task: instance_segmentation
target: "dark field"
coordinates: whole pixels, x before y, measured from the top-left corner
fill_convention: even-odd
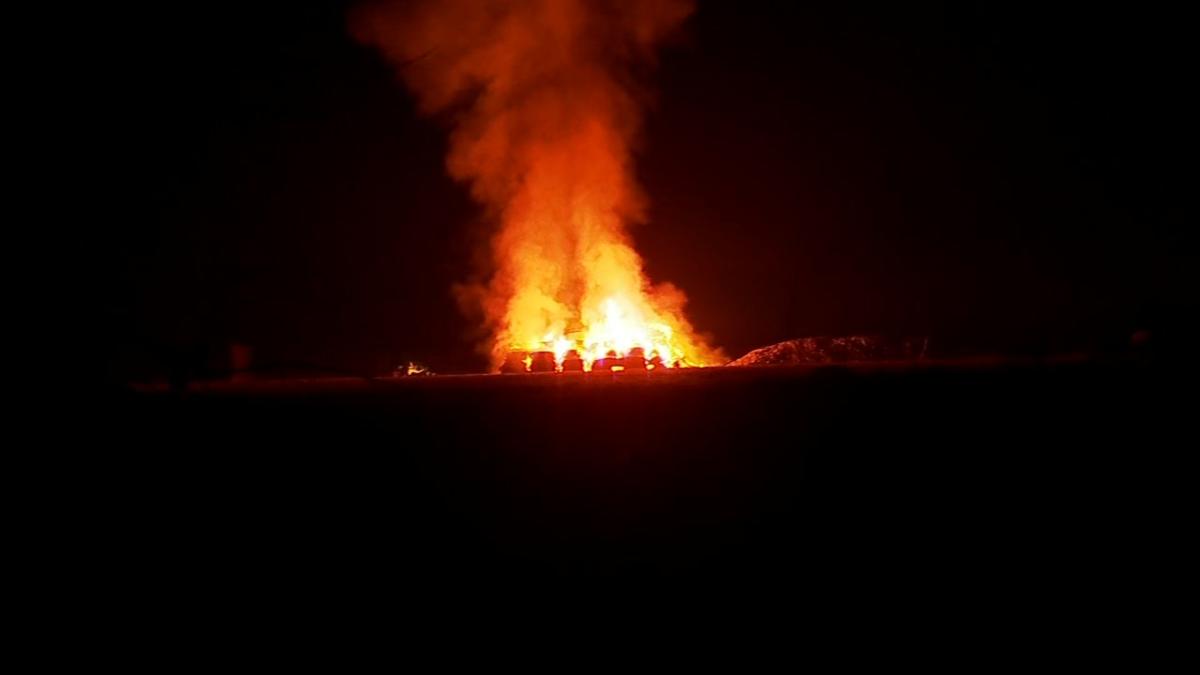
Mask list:
[[[105,443],[94,447],[84,474],[98,498],[78,515],[92,539],[86,548],[121,592],[168,602],[241,603],[249,594],[274,607],[314,602],[315,589],[383,602],[449,594],[515,593],[557,588],[676,588],[694,594],[795,590],[852,604],[858,596],[939,599],[979,606],[1050,601],[1100,617],[1172,588],[1190,538],[1190,471],[1183,471],[1192,406],[1174,390],[1176,375],[1133,362],[987,363],[914,366],[732,369],[650,375],[587,376],[521,375],[227,384],[195,388],[186,394],[128,393],[101,414]]]

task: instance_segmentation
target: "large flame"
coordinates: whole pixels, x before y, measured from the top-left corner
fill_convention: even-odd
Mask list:
[[[445,113],[454,125],[447,164],[451,175],[470,184],[473,194],[500,224],[492,243],[494,269],[489,282],[466,290],[483,313],[493,336],[486,348],[496,365],[512,352],[552,352],[559,369],[573,349],[588,370],[598,358],[627,355],[636,348],[661,365],[710,365],[722,357],[699,338],[683,314],[684,295],[669,284],[651,285],[625,226],[644,219],[644,200],[633,176],[631,147],[640,127],[643,93],[636,84],[638,67],[653,62],[653,46],[691,14],[691,0],[422,0],[371,4],[358,13],[353,25],[359,38],[378,47],[394,61],[426,114]]]

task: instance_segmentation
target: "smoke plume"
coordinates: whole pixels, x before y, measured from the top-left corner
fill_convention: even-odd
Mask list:
[[[492,276],[475,294],[492,336],[485,348],[497,364],[511,350],[554,350],[558,359],[573,348],[589,360],[636,347],[658,354],[665,364],[706,365],[721,357],[696,336],[683,314],[684,294],[668,284],[651,285],[626,228],[644,219],[645,199],[634,179],[632,150],[639,134],[646,96],[645,76],[654,62],[655,47],[692,13],[691,0],[432,0],[412,2],[378,2],[362,6],[351,22],[356,38],[383,51],[417,98],[422,112],[450,122],[449,174],[470,186],[471,193],[497,225],[491,246]]]

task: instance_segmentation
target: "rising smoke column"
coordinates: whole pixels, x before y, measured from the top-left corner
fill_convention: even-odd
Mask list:
[[[496,364],[511,350],[554,350],[560,360],[567,349],[578,349],[588,362],[611,350],[621,354],[636,346],[659,354],[666,363],[713,364],[721,357],[698,337],[683,315],[684,294],[668,284],[652,286],[646,278],[625,226],[644,219],[645,200],[633,177],[631,147],[640,129],[643,96],[636,75],[653,62],[655,45],[692,13],[692,0],[423,0],[415,2],[379,2],[362,6],[351,21],[356,38],[383,51],[418,98],[421,112],[450,120],[452,128],[447,166],[451,176],[469,184],[473,196],[499,225],[491,243],[494,268],[490,281],[473,292],[494,337],[486,347]]]

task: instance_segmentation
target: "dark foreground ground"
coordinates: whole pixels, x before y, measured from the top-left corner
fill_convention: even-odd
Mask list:
[[[225,384],[178,393],[126,392],[99,410],[99,436],[83,471],[94,497],[78,516],[98,589],[130,602],[217,608],[228,618],[240,616],[247,603],[301,610],[330,597],[350,598],[382,611],[421,599],[476,598],[486,595],[672,589],[695,599],[715,594],[773,597],[788,589],[806,598],[796,609],[822,596],[847,609],[900,597],[897,607],[1017,608],[1028,621],[1054,623],[1064,610],[1102,624],[1147,615],[1144,602],[1178,593],[1193,535],[1192,398],[1175,372],[1130,361],[712,370],[648,377],[523,375]]]

